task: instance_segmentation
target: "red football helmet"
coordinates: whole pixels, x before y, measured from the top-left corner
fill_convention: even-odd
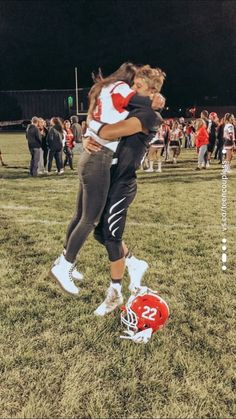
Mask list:
[[[153,333],[163,327],[168,319],[169,313],[169,309],[167,303],[154,291],[146,287],[140,287],[136,294],[136,295],[130,297],[126,305],[122,309],[121,317],[121,321],[128,329],[128,331],[138,332],[151,328]]]

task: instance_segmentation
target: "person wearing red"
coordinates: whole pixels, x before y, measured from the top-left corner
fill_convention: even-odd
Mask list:
[[[65,120],[64,123],[64,124],[65,144],[63,150],[66,156],[64,162],[64,168],[68,163],[69,165],[71,170],[74,170],[73,165],[73,149],[75,144],[74,141],[74,136],[71,128],[71,124],[69,120]]]
[[[204,120],[200,118],[196,120],[196,129],[195,144],[197,148],[198,152],[198,165],[196,169],[197,170],[206,169],[206,165],[204,157],[207,151],[207,146],[209,142],[209,135]]]

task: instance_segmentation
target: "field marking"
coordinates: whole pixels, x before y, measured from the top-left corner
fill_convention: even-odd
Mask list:
[[[0,209],[9,210],[7,209],[20,210],[24,210],[39,209],[38,207],[25,206],[19,205],[0,205]]]
[[[142,226],[149,228],[158,228],[160,229],[161,227],[169,229],[175,228],[176,229],[181,229],[198,228],[198,227],[210,229],[214,228],[215,229],[221,229],[221,225],[215,224],[202,224],[199,226],[192,226],[192,224],[164,224],[160,222],[155,222],[157,223],[142,223]],[[68,222],[51,220],[27,219],[22,218],[20,219],[19,220],[18,218],[13,220],[18,223],[29,224],[33,224],[54,225],[63,225],[67,226],[70,220],[68,218]],[[141,227],[139,222],[129,222],[128,221],[127,226],[137,226]],[[228,225],[229,229],[236,229],[236,225]]]

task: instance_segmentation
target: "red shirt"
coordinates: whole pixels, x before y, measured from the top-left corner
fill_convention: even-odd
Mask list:
[[[208,141],[209,135],[205,126],[206,125],[202,126],[197,130],[196,137],[196,147],[199,148],[203,145],[204,145],[208,144],[209,140]]]
[[[65,130],[66,132],[66,146],[71,149],[74,147],[74,143],[73,139],[74,139],[73,133],[71,129],[72,128],[69,128]]]

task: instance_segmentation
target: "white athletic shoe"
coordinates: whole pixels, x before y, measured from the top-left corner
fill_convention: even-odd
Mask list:
[[[75,264],[72,272],[72,274],[73,280],[82,281],[83,279],[84,278],[82,273],[77,270]],[[53,266],[54,266],[60,263],[60,260],[62,256],[65,256],[65,251],[63,251],[63,253],[54,261]]]
[[[123,304],[123,298],[120,285],[118,284],[118,287],[116,287],[117,284],[111,284],[107,291],[107,295],[104,301],[94,312],[95,315],[99,316],[103,316],[111,312],[121,305]]]
[[[146,169],[145,172],[154,172],[154,169],[148,168],[150,169]]]
[[[135,289],[140,287],[142,278],[147,270],[149,266],[147,262],[138,259],[133,256],[125,259],[126,264],[131,281],[129,286],[129,290],[132,292],[136,290]]]
[[[74,285],[72,273],[75,265],[69,262],[65,259],[64,255],[61,255],[59,263],[53,266],[50,272],[53,277],[58,283],[63,290],[70,294],[74,295],[78,295],[80,290],[79,288]]]
[[[210,168],[210,161],[207,161],[206,166],[206,168]]]

